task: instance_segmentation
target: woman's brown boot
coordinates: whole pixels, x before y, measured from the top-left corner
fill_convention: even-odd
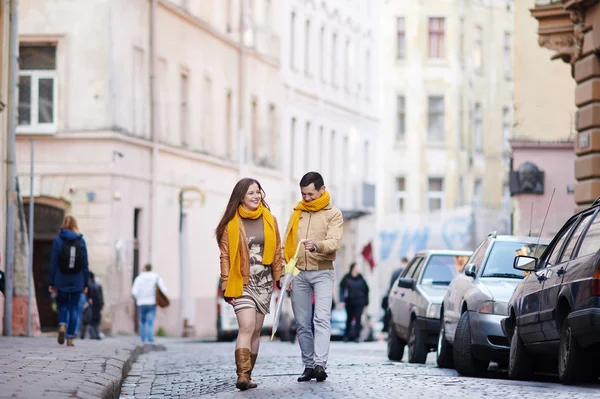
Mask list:
[[[235,358],[237,370],[237,377],[236,387],[241,390],[247,390],[249,386],[250,378],[248,373],[251,371],[252,367],[250,355],[250,349],[245,348],[241,348],[235,350]]]
[[[251,368],[248,374],[249,380],[249,382],[248,389],[257,388],[257,384],[251,379],[251,374],[254,368],[257,358],[258,354],[254,354],[252,353],[250,354],[251,362]]]

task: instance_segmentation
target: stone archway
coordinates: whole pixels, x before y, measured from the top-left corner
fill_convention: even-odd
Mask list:
[[[54,302],[48,291],[50,275],[50,258],[53,240],[59,232],[62,221],[69,207],[69,203],[63,200],[55,198],[42,196],[35,198],[34,206],[34,216],[33,269],[35,292],[40,321],[40,326],[43,331],[55,330],[58,324],[58,315],[55,309]],[[27,222],[28,224],[29,206],[29,198],[23,198],[23,204]]]

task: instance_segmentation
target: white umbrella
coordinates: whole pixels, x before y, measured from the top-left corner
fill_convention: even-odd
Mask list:
[[[282,283],[280,292],[281,292],[276,308],[274,317],[273,322],[271,340],[272,341],[279,325],[279,321],[284,300],[284,296],[292,280],[299,272],[299,271],[296,267],[298,255],[300,248],[304,241],[305,240],[301,240],[298,245],[295,253],[292,259],[285,265],[284,274],[284,278]]]

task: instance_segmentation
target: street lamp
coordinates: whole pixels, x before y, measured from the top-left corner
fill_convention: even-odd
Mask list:
[[[178,311],[178,335],[180,338],[183,334],[183,297],[184,275],[183,246],[183,208],[189,208],[197,199],[203,205],[205,201],[205,195],[198,187],[192,186],[185,186],[180,189],[179,194],[179,266],[180,270],[179,283],[180,297]],[[183,195],[187,192],[196,192],[200,197],[196,199],[185,199]]]

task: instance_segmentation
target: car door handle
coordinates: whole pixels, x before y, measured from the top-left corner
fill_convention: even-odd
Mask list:
[[[556,273],[557,277],[560,277],[564,275],[565,273],[566,275],[566,270],[563,268],[559,269]]]
[[[403,293],[399,296],[404,297],[405,295],[405,293]]]
[[[538,275],[537,278],[539,283],[540,283],[544,282],[547,278],[543,273],[542,275]]]

